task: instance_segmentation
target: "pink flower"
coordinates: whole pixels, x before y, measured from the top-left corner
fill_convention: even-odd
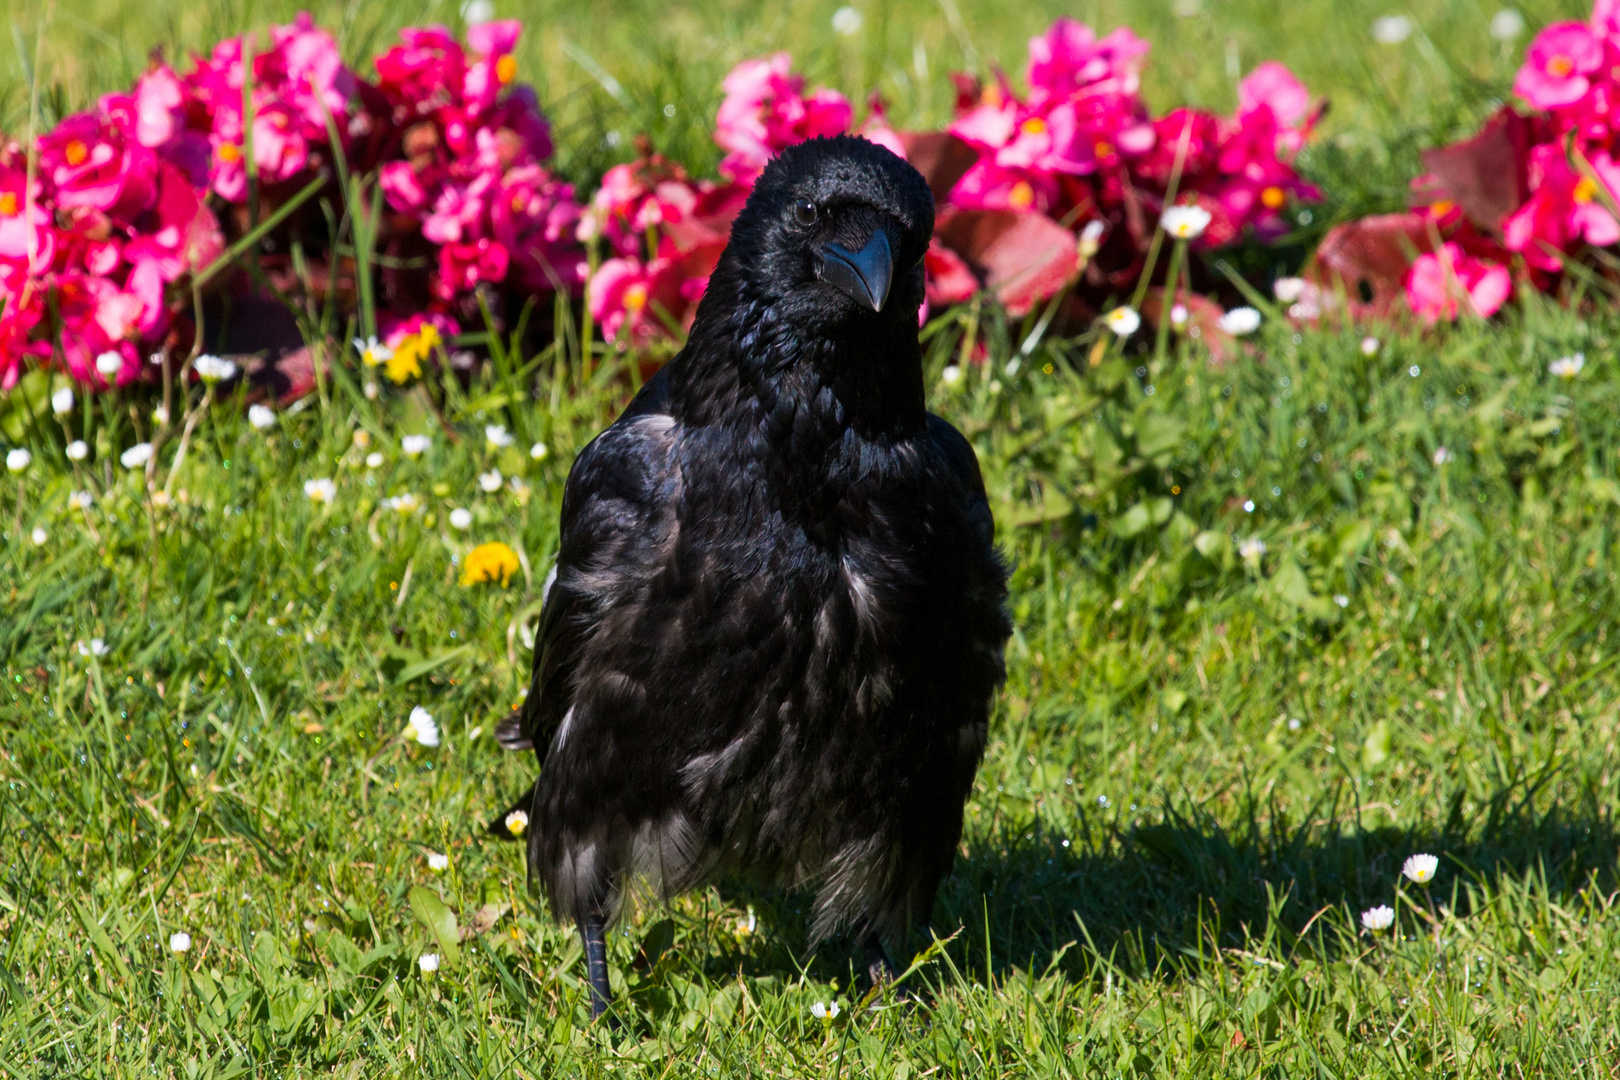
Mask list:
[[[492,221],[494,236],[508,251],[518,283],[535,292],[560,291],[575,294],[583,282],[587,265],[575,238],[583,209],[574,201],[573,186],[560,181],[539,165],[527,165],[508,171],[492,201]]]
[[[1275,126],[1278,152],[1293,154],[1300,149],[1311,125],[1310,95],[1303,83],[1284,65],[1275,61],[1264,61],[1239,83],[1237,117],[1240,125],[1246,118],[1267,112]]]
[[[37,177],[34,182],[30,198],[25,169],[0,166],[0,261],[0,265],[15,264],[20,274],[42,274],[52,265],[56,250],[56,230],[52,228],[50,211],[42,201],[42,183]],[[15,298],[19,293],[0,292],[0,296]]]
[[[1139,91],[1142,62],[1152,46],[1123,26],[1098,41],[1090,27],[1068,18],[1060,18],[1054,22],[1045,35],[1030,39],[1027,79],[1031,89],[1031,103],[1038,107],[1053,99],[1060,100],[1079,93],[1133,96]]]
[[[427,188],[411,163],[407,161],[392,161],[382,165],[379,171],[379,184],[390,205],[402,213],[415,214],[426,208],[429,196]]]
[[[707,281],[684,280],[675,259],[662,257],[646,263],[635,259],[610,259],[603,262],[586,287],[586,301],[593,318],[600,322],[605,339],[639,346],[669,336],[670,326],[681,326]]]
[[[452,300],[458,293],[474,291],[480,283],[498,284],[506,279],[510,257],[503,244],[487,238],[481,238],[467,243],[455,242],[446,243],[439,249],[438,276],[434,284],[434,292],[443,300]]]
[[[92,386],[124,385],[137,377],[140,370],[139,356],[132,342],[144,305],[140,298],[125,292],[104,277],[70,273],[57,276],[55,284],[55,304],[61,320],[60,346],[68,371],[75,379]],[[118,354],[124,363],[117,375],[110,381],[97,370],[96,359],[107,351]]]
[[[521,31],[521,23],[516,20],[503,20],[477,24],[467,29],[467,45],[478,58],[466,69],[462,88],[464,101],[475,111],[487,109],[493,105],[501,89],[513,81],[518,66],[512,54]]]
[[[1515,80],[1514,91],[1534,108],[1548,110],[1571,105],[1583,98],[1592,86],[1589,77],[1603,65],[1604,45],[1588,26],[1575,22],[1562,22],[1546,27],[1531,43]]]
[[[40,169],[48,179],[56,204],[65,208],[88,207],[127,218],[146,209],[155,193],[157,160],[152,151],[132,139],[133,132],[111,121],[100,112],[74,114],[39,139]]]
[[[466,184],[445,184],[434,203],[432,211],[424,221],[422,228],[423,235],[432,242],[441,244],[464,241],[484,234],[489,201],[500,180],[499,175],[492,170],[478,173]]]
[[[396,118],[402,121],[413,115],[425,115],[459,98],[464,89],[466,63],[461,46],[445,27],[435,25],[424,28],[406,28],[400,32],[401,43],[375,59],[380,89],[396,107]]]
[[[948,200],[951,205],[965,209],[1002,209],[1023,210],[1034,209],[1049,213],[1058,205],[1060,190],[1053,176],[999,167],[992,158],[983,158],[967,170],[952,189]]]
[[[1501,308],[1512,292],[1512,281],[1507,268],[1496,262],[1468,256],[1458,244],[1447,242],[1436,252],[1420,255],[1409,269],[1405,283],[1407,299],[1413,311],[1431,326],[1440,321],[1456,321],[1465,305],[1479,318],[1488,318]]]
[[[807,139],[843,133],[850,127],[853,112],[846,98],[833,91],[820,89],[805,97],[803,90],[804,80],[791,72],[791,56],[784,51],[769,57],[744,61],[736,66],[721,83],[726,96],[718,112],[714,140],[728,152],[719,169],[740,182],[753,179],[776,152]]]
[[[1238,84],[1238,116],[1243,116],[1269,107],[1277,123],[1285,127],[1296,127],[1303,123],[1310,111],[1310,95],[1303,83],[1284,65],[1276,61],[1264,61]]]
[[[1595,151],[1588,159],[1602,186],[1570,165],[1562,143],[1547,143],[1531,150],[1528,173],[1532,194],[1521,207],[1503,220],[1504,245],[1508,250],[1522,253],[1527,263],[1536,269],[1555,272],[1562,268],[1561,254],[1570,252],[1580,240],[1601,248],[1620,241],[1620,225],[1600,199],[1604,187],[1612,200],[1620,191],[1620,167],[1606,151]]]

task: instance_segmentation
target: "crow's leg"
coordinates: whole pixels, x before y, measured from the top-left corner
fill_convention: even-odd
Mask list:
[[[593,1020],[600,1017],[606,1010],[611,1000],[606,954],[605,931],[605,921],[599,913],[592,913],[579,920],[578,927],[583,942],[591,1000],[591,1011]]]
[[[901,974],[876,933],[868,932],[862,942],[862,946],[870,982],[874,986],[895,980]]]

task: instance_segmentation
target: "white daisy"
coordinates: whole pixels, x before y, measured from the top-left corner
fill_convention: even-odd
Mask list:
[[[414,740],[425,747],[436,747],[440,745],[440,730],[433,715],[419,705],[412,708],[406,727],[402,733],[406,739]]]
[[[1361,923],[1367,929],[1374,932],[1379,932],[1387,929],[1393,924],[1395,916],[1393,909],[1386,905],[1380,905],[1364,911],[1361,916]]]
[[[193,369],[204,383],[213,384],[233,378],[238,368],[234,362],[209,354],[204,354],[197,357],[193,364]]]
[[[504,482],[501,474],[498,469],[492,469],[488,472],[479,474],[478,480],[481,489],[488,494],[499,490]]]
[[[424,974],[431,974],[437,971],[440,965],[440,958],[438,954],[434,953],[426,953],[419,956],[417,962],[420,969]]]
[[[837,9],[832,16],[831,25],[835,33],[848,37],[853,36],[859,32],[864,22],[863,17],[857,9],[851,6],[844,6]]]
[[[144,467],[151,459],[153,455],[153,448],[151,443],[143,442],[131,446],[120,455],[120,462],[127,468],[132,470]]]
[[[329,504],[335,501],[336,489],[335,482],[329,478],[310,479],[304,482],[304,490],[307,497],[313,502]]]
[[[190,950],[192,943],[192,939],[188,932],[178,931],[170,935],[169,942],[169,949],[176,954],[183,954]]]
[[[430,852],[427,857],[427,863],[430,869],[435,872],[443,872],[449,867],[449,859],[446,854],[435,852]]]
[[[1548,369],[1550,374],[1565,379],[1573,379],[1581,373],[1585,364],[1584,354],[1578,352],[1570,356],[1566,356],[1552,362]]]
[[[94,361],[96,369],[104,378],[110,381],[121,372],[123,365],[123,357],[115,351],[106,351],[99,354]]]
[[[1081,231],[1077,243],[1077,253],[1081,261],[1088,261],[1094,257],[1100,248],[1107,225],[1102,219],[1094,219],[1086,224]]]
[[[531,459],[538,462],[544,460],[548,455],[548,449],[545,443],[537,441],[531,446],[530,453]]]
[[[401,439],[401,450],[409,458],[415,459],[421,456],[429,449],[432,440],[430,435],[422,434],[404,435]]]
[[[384,463],[384,456],[379,452],[371,452],[365,459],[365,463],[368,469],[379,469]]]
[[[1267,545],[1265,541],[1257,537],[1249,537],[1239,542],[1238,549],[1240,556],[1246,560],[1253,561],[1259,560],[1267,551]]]
[[[469,510],[462,508],[453,508],[449,515],[449,524],[456,529],[462,531],[469,529],[472,523],[472,516]]]
[[[1438,867],[1438,858],[1432,854],[1413,854],[1406,860],[1402,868],[1402,873],[1411,881],[1420,885],[1426,885],[1433,880]]]
[[[1174,205],[1165,209],[1161,215],[1160,224],[1163,229],[1174,238],[1189,241],[1198,239],[1204,232],[1212,221],[1212,214],[1202,207],[1195,205]]]
[[[486,425],[485,430],[486,439],[489,444],[497,448],[504,448],[513,444],[514,438],[503,425]]]
[[[26,470],[32,462],[32,455],[30,451],[24,448],[14,448],[6,454],[6,464],[8,471],[17,474]]]
[[[529,815],[524,811],[520,809],[511,811],[504,820],[504,824],[509,834],[514,837],[521,836],[527,828],[529,823]]]
[[[35,526],[32,530],[30,536],[32,543],[36,546],[42,546],[49,540],[49,535],[46,529],[42,526]]]
[[[88,445],[82,440],[75,440],[66,447],[66,456],[71,460],[76,462],[85,460],[88,455]]]
[[[75,395],[71,387],[62,387],[52,393],[51,400],[53,411],[57,416],[64,416],[72,412],[75,402]]]
[[[1141,322],[1140,314],[1130,306],[1121,306],[1114,309],[1105,316],[1105,321],[1109,329],[1121,338],[1126,338],[1133,334],[1139,329]]]
[[[253,404],[248,411],[248,419],[251,426],[260,431],[266,430],[276,425],[277,417],[273,410],[261,404]]]
[[[1234,336],[1244,336],[1258,330],[1262,320],[1260,312],[1252,307],[1243,306],[1231,310],[1222,315],[1218,322],[1220,329]]]

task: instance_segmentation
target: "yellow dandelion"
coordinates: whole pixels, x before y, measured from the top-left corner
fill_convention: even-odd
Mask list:
[[[414,335],[402,341],[385,363],[384,370],[387,377],[398,386],[422,375],[421,360],[426,351],[421,348],[419,336]]]
[[[460,580],[463,587],[486,582],[497,583],[503,587],[507,586],[520,565],[516,552],[503,542],[492,542],[478,546],[467,555]]]

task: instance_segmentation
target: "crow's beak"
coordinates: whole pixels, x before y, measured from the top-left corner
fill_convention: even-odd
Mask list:
[[[880,312],[889,295],[893,266],[889,242],[884,231],[879,228],[859,252],[852,252],[837,243],[829,242],[820,249],[822,257],[818,270],[819,277],[875,312]]]

